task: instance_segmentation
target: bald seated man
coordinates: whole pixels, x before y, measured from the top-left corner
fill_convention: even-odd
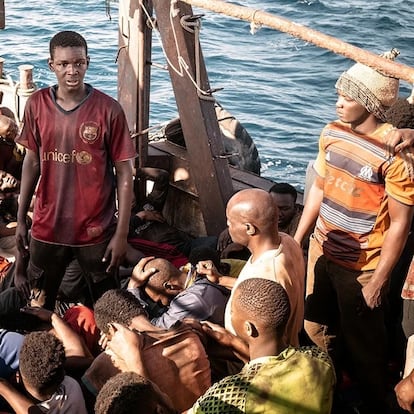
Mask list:
[[[156,326],[167,329],[184,318],[190,318],[202,321],[207,320],[224,326],[224,313],[226,304],[230,294],[227,288],[211,282],[206,278],[196,273],[195,269],[188,273],[182,272],[168,261],[161,258],[147,257],[140,260],[133,270],[127,289],[140,299],[149,314],[151,323]],[[153,316],[148,306],[148,297],[152,302],[163,306],[165,311],[160,316]]]
[[[299,333],[302,329],[304,316],[304,291],[305,267],[302,249],[296,241],[289,235],[278,232],[278,215],[276,202],[268,192],[260,189],[244,189],[232,196],[227,205],[226,211],[228,228],[233,241],[247,247],[252,254],[241,271],[239,277],[235,280],[230,298],[227,304],[225,314],[225,327],[234,334],[230,312],[235,288],[243,281],[252,278],[260,278],[272,280],[281,284],[288,294],[291,309],[291,313],[286,328],[286,342],[294,347],[299,346]],[[218,279],[225,279],[222,284],[229,285],[229,279],[224,277]]]

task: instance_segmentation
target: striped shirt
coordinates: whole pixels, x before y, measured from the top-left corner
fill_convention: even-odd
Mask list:
[[[388,157],[385,150],[384,139],[391,126],[383,123],[372,135],[360,135],[351,130],[349,124],[336,121],[327,125],[322,131],[319,143],[319,153],[314,165],[315,170],[324,180],[324,195],[315,229],[315,237],[323,247],[325,255],[337,263],[355,270],[372,270],[376,268],[385,236],[390,224],[390,218],[388,212],[388,196],[407,205],[414,205],[414,184],[409,178],[404,162],[399,156]]]

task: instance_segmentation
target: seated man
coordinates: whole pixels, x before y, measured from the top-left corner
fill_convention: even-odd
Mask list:
[[[25,336],[20,353],[20,372],[23,388],[23,393],[5,380],[0,381],[0,394],[8,403],[15,412],[21,413],[25,412],[29,413],[69,413],[86,414],[87,412],[81,389],[78,383],[72,378],[66,375],[64,370],[65,352],[62,342],[53,335],[46,332],[32,332]]]
[[[281,182],[283,183],[275,183],[268,191],[276,203],[278,218],[278,231],[285,233],[293,237],[295,233],[303,211],[303,206],[296,203],[297,199],[297,191],[291,184]],[[241,258],[246,260],[249,258],[250,254],[246,247],[233,241],[230,236],[228,228],[226,228],[219,237],[219,242],[218,246],[221,252],[223,258]],[[303,248],[306,255],[308,245],[304,244]]]
[[[165,259],[149,257],[143,259],[135,266],[127,288],[143,301],[150,299],[154,303],[162,305],[165,309],[157,315],[152,314],[149,305],[145,306],[149,312],[151,323],[161,328],[169,328],[179,321],[185,318],[191,318],[199,320],[208,320],[223,325],[225,307],[230,294],[227,288],[211,282],[207,278],[200,276],[193,267],[188,273],[180,271]]]
[[[225,286],[232,287],[232,292],[225,311],[225,327],[232,331],[230,312],[234,289],[241,281],[254,277],[265,278],[280,283],[286,290],[290,301],[291,313],[286,329],[287,343],[293,346],[299,346],[299,334],[303,328],[305,267],[302,248],[290,235],[278,232],[278,224],[277,207],[275,201],[266,191],[259,189],[244,189],[233,195],[227,203],[226,214],[231,237],[235,242],[248,248],[251,255],[241,271],[237,279],[224,276],[218,278],[219,283]],[[211,276],[201,267],[198,272],[205,274],[214,281],[218,279]]]
[[[199,399],[188,413],[242,413],[257,412],[278,414],[307,414],[311,413],[328,414],[331,410],[335,380],[335,372],[329,356],[316,347],[293,348],[285,342],[284,333],[290,312],[289,298],[281,285],[273,281],[260,278],[251,278],[240,283],[236,289],[232,303],[232,324],[236,332],[235,336],[221,327],[202,322],[203,330],[209,335],[216,338],[221,345],[234,347],[239,354],[248,352],[249,361],[238,374],[227,377],[216,383]],[[244,342],[246,348],[243,352],[240,342]]]
[[[169,414],[179,414],[173,407],[171,402],[167,396],[159,390],[158,386],[151,381],[134,372],[124,372],[118,374],[107,381],[99,393],[96,400],[95,407],[95,414],[130,414],[132,407],[139,407],[140,412],[146,413]]]

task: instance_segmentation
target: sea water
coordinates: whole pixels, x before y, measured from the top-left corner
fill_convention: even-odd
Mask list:
[[[224,88],[214,95],[219,102],[239,120],[251,135],[259,151],[262,165],[261,175],[277,181],[289,182],[301,191],[304,187],[307,163],[316,156],[320,131],[326,123],[335,118],[335,81],[353,62],[348,59],[271,29],[262,27],[252,36],[249,23],[195,8],[194,13],[202,14],[201,45],[212,88]],[[88,42],[91,62],[86,81],[117,98],[117,68],[116,64],[118,32],[117,19],[117,2],[111,2],[109,11],[104,0],[48,0],[24,2],[15,0],[6,0],[6,28],[0,32],[0,56],[6,59],[3,71],[17,81],[19,76],[18,65],[26,63],[34,64],[33,78],[39,88],[54,83],[55,77],[47,68],[48,44],[51,37],[60,30],[75,30],[83,34]],[[381,53],[395,47],[401,51],[398,62],[414,66],[414,25],[412,21],[413,0],[374,1],[354,0],[349,1],[341,0],[245,0],[239,4],[271,12],[376,53]],[[177,112],[168,72],[153,66],[151,96],[150,123],[155,126],[177,116]],[[154,35],[153,62],[166,65],[158,38]],[[412,86],[402,80],[400,94],[408,97]]]

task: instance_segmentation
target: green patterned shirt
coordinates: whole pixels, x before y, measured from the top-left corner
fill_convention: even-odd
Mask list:
[[[208,414],[246,413],[251,414],[261,413],[282,414],[329,414],[331,410],[335,376],[333,365],[328,355],[316,347],[305,347],[297,348],[289,347],[278,355],[258,358],[245,365],[239,374],[229,376],[213,385],[205,394],[199,398],[189,413]]]

